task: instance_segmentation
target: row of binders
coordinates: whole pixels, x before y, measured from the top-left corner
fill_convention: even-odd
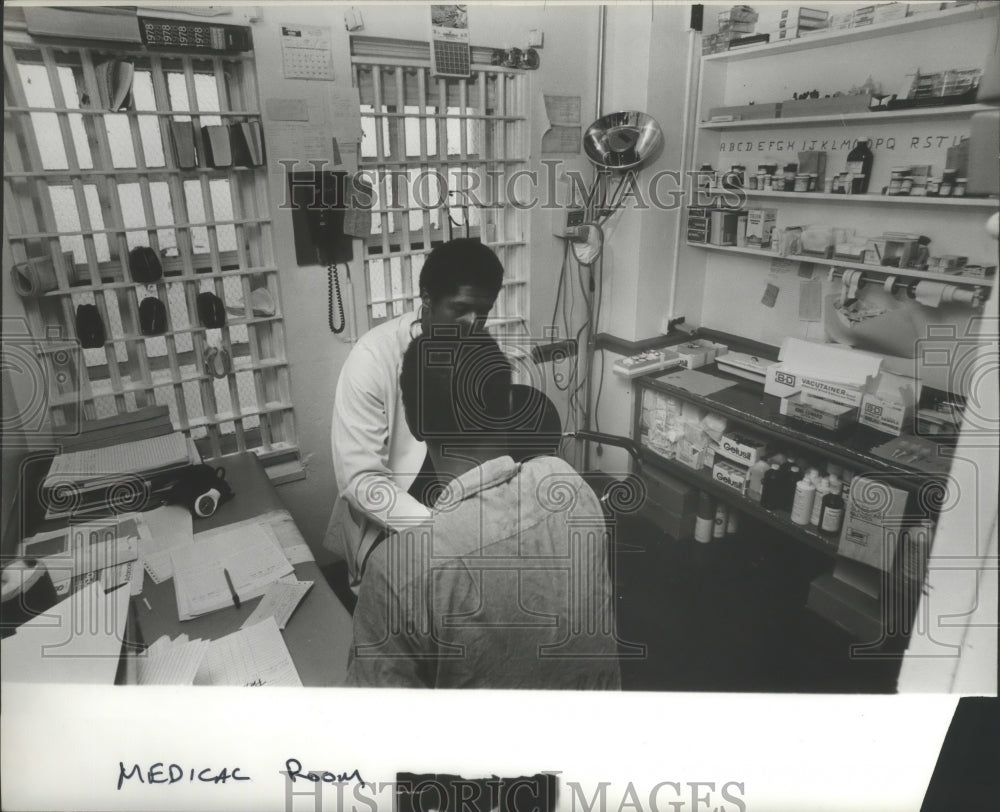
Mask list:
[[[229,124],[209,125],[201,127],[200,145],[192,121],[170,121],[173,151],[176,164],[179,168],[188,169],[203,166],[217,168],[236,166],[262,166],[264,162],[264,141],[260,121],[246,121]]]

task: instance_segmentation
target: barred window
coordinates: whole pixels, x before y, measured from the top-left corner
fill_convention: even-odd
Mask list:
[[[430,68],[429,45],[417,43],[397,43],[357,37],[351,39],[354,71],[361,102],[362,137],[359,166],[373,187],[374,200],[371,235],[363,241],[369,324],[375,324],[419,306],[419,275],[424,259],[434,246],[453,237],[475,236],[495,250],[505,269],[504,284],[488,323],[495,328],[525,324],[528,317],[528,266],[525,245],[525,218],[522,210],[509,204],[516,189],[516,171],[526,166],[525,74],[503,68],[474,64],[470,79],[434,77]]]
[[[78,353],[79,362],[57,370],[52,356],[65,348],[58,341],[42,352],[50,382],[48,406],[55,427],[161,404],[168,406],[174,427],[194,438],[203,455],[211,457],[249,449],[266,456],[295,451],[296,442],[265,170],[261,167],[179,167],[172,141],[172,122],[191,122],[199,155],[204,155],[201,126],[259,121],[253,54],[178,55],[116,45],[113,50],[77,43],[41,44],[11,30],[5,38],[4,247],[13,265],[40,259],[53,265],[56,288],[23,302],[34,336],[75,339],[75,312],[80,304],[95,305],[105,328],[105,345]],[[130,108],[112,113],[100,103],[99,69],[111,58],[127,58],[135,65]],[[164,277],[151,286],[134,283],[129,270],[129,250],[146,245],[159,257]],[[166,330],[157,336],[142,335],[139,305],[147,297],[157,297],[166,308]],[[205,328],[198,319],[197,298],[203,291],[215,294],[228,310],[225,327]],[[252,308],[252,291],[263,289],[275,308]]]

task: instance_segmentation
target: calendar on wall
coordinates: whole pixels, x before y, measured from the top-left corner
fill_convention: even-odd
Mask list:
[[[303,79],[334,80],[331,39],[330,27],[281,25],[281,32],[283,74],[285,79]]]

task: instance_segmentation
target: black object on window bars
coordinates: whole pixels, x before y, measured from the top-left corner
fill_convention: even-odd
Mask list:
[[[160,280],[163,275],[162,268],[159,258],[154,250],[147,246],[138,246],[129,252],[129,268],[133,281],[142,284],[152,284]]]
[[[198,294],[197,301],[197,307],[200,323],[206,328],[220,328],[226,324],[226,313],[222,301],[214,293],[208,292],[203,292]]]
[[[76,311],[76,330],[77,336],[83,348],[100,348],[104,346],[106,339],[105,328],[96,305],[90,304],[79,304]]]
[[[166,308],[163,302],[158,298],[151,296],[142,300],[139,305],[139,319],[141,334],[148,336],[162,335],[166,331],[167,315]]]

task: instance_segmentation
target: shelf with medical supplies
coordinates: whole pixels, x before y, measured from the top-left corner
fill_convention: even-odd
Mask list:
[[[637,388],[634,440],[648,447],[640,435],[643,390],[650,390],[691,404],[741,426],[765,439],[769,438],[858,471],[877,475],[886,481],[908,490],[927,489],[929,481],[942,481],[948,474],[949,453],[955,442],[952,435],[933,437],[923,430],[912,442],[944,462],[937,466],[925,464],[923,457],[908,457],[899,453],[895,447],[911,436],[904,430],[888,433],[858,420],[863,407],[855,408],[854,419],[843,421],[838,428],[829,429],[787,413],[790,400],[801,401],[801,391],[787,386],[782,390],[781,362],[766,356],[778,356],[775,347],[766,354],[754,347],[754,354],[731,351],[716,357],[713,362],[693,369],[698,374],[695,388],[706,383],[711,384],[704,394],[692,390],[685,369],[683,374],[668,370],[637,377],[632,384]],[[889,396],[880,396],[869,382],[867,390],[847,394],[862,402],[884,405]],[[709,330],[699,330],[697,335],[715,340],[733,339]],[[910,425],[916,418],[916,403],[909,407]],[[799,341],[806,349],[822,346]],[[821,399],[810,397],[807,391],[807,399],[819,403]],[[781,394],[767,394],[765,388],[772,390]],[[736,355],[731,363],[726,360]]]
[[[807,192],[752,190],[742,189],[738,193],[750,198],[761,198],[806,201],[861,204],[945,207],[994,210],[1000,208],[1000,200],[994,197],[935,197],[904,195],[855,194],[842,194],[819,192]],[[733,193],[720,191],[711,193],[718,196]]]
[[[987,112],[995,109],[993,105],[973,103],[893,110],[882,110],[848,113],[836,113],[779,117],[751,117],[728,119],[721,118],[702,121],[697,125],[700,130],[719,131],[746,129],[788,127],[813,124],[864,125],[907,120],[921,120],[929,118],[959,118],[968,117],[979,112]]]
[[[829,30],[820,30],[804,36],[705,54],[702,59],[707,62],[732,62],[757,58],[768,58],[790,53],[891,36],[930,29],[934,29],[953,24],[972,21],[985,21],[996,17],[999,5],[991,3],[976,3],[939,11],[937,4],[923,4],[926,11],[883,22],[870,22],[865,25]],[[921,6],[912,4],[916,13]]]
[[[951,285],[981,289],[987,292],[995,286],[995,274],[986,278],[964,277],[959,274],[939,273],[914,269],[854,263],[843,260],[801,254],[782,256],[766,250],[743,247],[716,245],[705,243],[687,242],[688,247],[747,256],[759,259],[780,259],[794,262],[809,263],[829,267],[834,277],[841,277],[844,270],[856,270],[872,279],[877,279],[881,285],[890,277],[901,277],[946,283]]]

